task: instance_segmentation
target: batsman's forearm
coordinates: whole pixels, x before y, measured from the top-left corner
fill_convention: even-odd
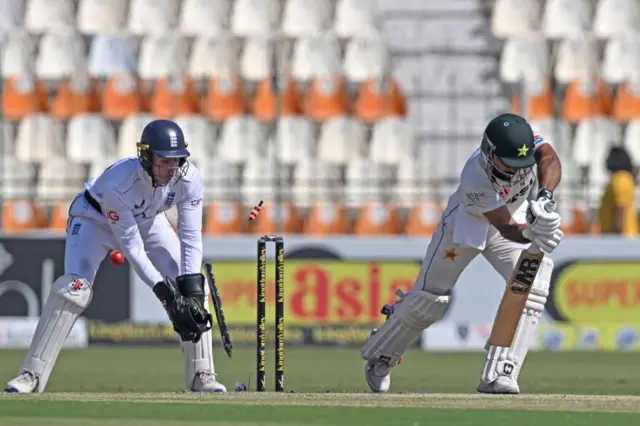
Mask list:
[[[553,192],[560,183],[562,175],[562,169],[560,161],[554,150],[550,147],[541,146],[537,162],[538,166],[538,172],[539,188],[548,190]]]
[[[527,224],[509,224],[500,230],[501,235],[508,240],[524,244],[532,242],[523,236],[522,231],[527,228]]]

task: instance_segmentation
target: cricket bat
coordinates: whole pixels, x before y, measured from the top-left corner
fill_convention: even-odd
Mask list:
[[[502,347],[509,347],[512,345],[517,328],[531,288],[537,274],[544,255],[536,244],[532,243],[527,250],[523,250],[517,262],[498,309],[489,340],[490,345]],[[555,211],[555,203],[552,201],[544,207],[549,212]]]

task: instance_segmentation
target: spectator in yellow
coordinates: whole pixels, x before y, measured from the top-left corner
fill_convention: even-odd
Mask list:
[[[606,167],[611,173],[611,178],[605,190],[598,215],[602,234],[611,233],[621,234],[627,237],[635,237],[638,233],[637,213],[635,188],[636,184],[633,167],[630,156],[623,147],[613,146],[610,151],[606,163]]]

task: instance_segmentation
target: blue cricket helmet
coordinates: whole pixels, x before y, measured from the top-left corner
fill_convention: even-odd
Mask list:
[[[181,160],[179,164],[181,170],[177,178],[186,175],[186,159],[191,155],[187,148],[188,144],[185,140],[184,133],[178,124],[170,120],[154,120],[147,124],[143,130],[140,141],[137,145],[138,153],[138,157],[144,170],[153,178],[152,168],[153,156],[157,156],[163,158],[178,158]]]
[[[144,127],[139,144],[139,148],[146,150],[159,157],[166,158],[185,158],[190,156],[182,129],[180,128],[178,124],[170,120],[154,120]]]

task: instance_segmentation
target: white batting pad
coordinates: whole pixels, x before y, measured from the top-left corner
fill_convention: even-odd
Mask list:
[[[545,256],[543,259],[529,294],[523,313],[519,322],[511,349],[514,355],[515,365],[515,369],[512,378],[517,381],[520,371],[530,347],[531,341],[537,330],[541,314],[543,313],[549,292],[550,285],[554,264],[552,260],[549,256]]]
[[[515,366],[514,356],[509,347],[504,347],[489,345],[484,365],[481,376],[481,382],[486,383],[490,383],[496,380],[500,376],[504,376],[513,377]]]
[[[202,334],[199,343],[184,342],[180,342],[182,350],[184,363],[184,373],[186,390],[191,390],[196,373],[201,372],[208,372],[215,373],[212,349],[212,331],[210,330]],[[205,307],[208,310],[209,291],[208,286],[205,286]]]
[[[367,341],[361,350],[362,358],[366,360],[379,359],[384,356],[389,359],[389,365],[394,366],[403,354],[420,335],[423,330],[442,318],[447,309],[450,300],[450,296],[437,296],[425,291],[411,291],[399,299],[393,307],[393,312],[382,326]]]
[[[482,382],[489,383],[493,381],[500,375],[509,376],[515,381],[517,381],[520,371],[530,347],[532,339],[536,332],[540,318],[545,306],[549,292],[551,277],[554,266],[553,260],[546,255],[542,261],[522,313],[511,347],[507,348],[487,345],[487,354],[481,377]]]
[[[78,317],[91,302],[93,293],[91,283],[76,274],[67,274],[60,277],[53,283],[51,292],[44,307],[34,334],[31,344],[20,371],[29,370],[40,378],[35,392],[43,392],[45,388],[55,362],[66,339]]]

